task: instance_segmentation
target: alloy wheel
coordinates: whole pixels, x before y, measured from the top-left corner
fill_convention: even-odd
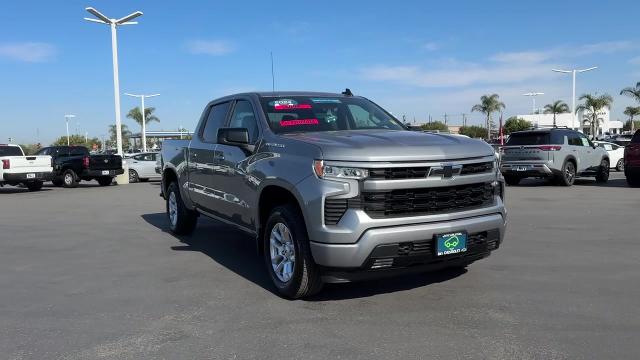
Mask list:
[[[285,283],[291,280],[293,276],[295,263],[295,248],[292,235],[288,227],[280,222],[273,226],[270,235],[270,251],[271,263],[274,273],[281,282]]]

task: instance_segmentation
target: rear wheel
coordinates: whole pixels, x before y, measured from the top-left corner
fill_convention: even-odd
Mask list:
[[[180,195],[179,188],[176,182],[172,182],[168,187],[166,197],[166,210],[169,222],[171,232],[178,235],[184,235],[192,233],[195,228],[197,221],[197,212],[187,209],[182,200]]]
[[[33,182],[28,182],[25,184],[29,191],[37,191],[41,190],[43,186],[43,182],[41,181],[31,181]]]
[[[132,183],[137,183],[139,180],[139,178],[138,174],[136,170],[130,169],[129,172],[129,182]]]
[[[272,209],[269,217],[266,222],[263,237],[265,262],[271,279],[280,294],[285,297],[295,299],[310,296],[320,291],[323,285],[320,277],[320,273],[312,257],[304,220],[299,210],[291,203]]]
[[[557,178],[559,184],[563,186],[572,186],[575,180],[576,174],[576,168],[575,164],[571,161],[565,161],[562,170],[561,174]]]
[[[521,180],[521,178],[516,176],[510,175],[506,175],[505,177],[504,175],[505,181],[506,183],[511,186],[514,186],[519,184]]]
[[[113,178],[111,177],[99,177],[98,179],[97,177],[97,182],[98,182],[100,186],[108,186],[112,184],[113,180]]]
[[[620,172],[624,171],[624,163],[623,159],[619,159],[616,165],[616,170]]]
[[[63,186],[66,188],[73,188],[77,187],[78,183],[77,177],[74,171],[70,169],[69,169],[65,171],[64,172],[62,176],[63,180]]]
[[[596,176],[596,182],[601,183],[605,183],[608,181],[610,169],[610,164],[608,159],[602,159],[598,173]]]

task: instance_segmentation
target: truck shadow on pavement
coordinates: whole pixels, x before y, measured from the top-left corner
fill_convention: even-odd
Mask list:
[[[190,236],[177,236],[170,233],[165,213],[141,214],[143,220],[177,239],[182,245],[170,246],[173,251],[197,251],[203,253],[222,266],[276,295],[278,295],[267,273],[263,259],[258,255],[252,238],[232,227],[202,216],[198,220],[198,225],[195,231]],[[467,272],[463,268],[454,270],[446,270],[430,273],[413,274],[377,280],[342,284],[326,284],[321,293],[304,300],[311,301],[332,301],[368,297],[388,293],[404,291],[450,280]]]
[[[8,186],[6,187],[0,187],[0,194],[8,194],[25,193],[29,193],[32,192],[27,189],[28,188],[17,187]],[[39,192],[48,191],[52,190],[50,189],[42,188],[41,190],[32,193],[36,194]]]

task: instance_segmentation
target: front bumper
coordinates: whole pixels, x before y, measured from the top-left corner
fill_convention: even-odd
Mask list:
[[[49,181],[52,177],[52,172],[34,172],[30,173],[3,173],[3,180],[7,182],[14,182],[16,183],[34,181]]]
[[[433,246],[435,235],[459,231],[466,231],[470,237],[484,235],[486,244],[490,241],[495,242],[495,247],[479,248],[470,248],[464,255],[476,255],[496,249],[503,240],[506,224],[505,219],[501,213],[496,213],[488,215],[450,221],[376,228],[368,229],[355,243],[349,244],[323,243],[311,241],[310,246],[315,262],[319,265],[331,268],[346,268],[354,270],[368,270],[373,266],[372,259],[379,258],[396,258],[399,247],[409,244],[419,243],[429,248],[428,253],[421,255],[428,255],[428,260],[443,262],[457,258],[448,256],[435,258],[435,246]],[[412,265],[395,260],[392,262],[403,267]]]

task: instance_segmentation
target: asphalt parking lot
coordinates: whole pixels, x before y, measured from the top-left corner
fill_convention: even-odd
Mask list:
[[[628,189],[621,174],[613,173],[607,186],[597,186],[593,180],[581,180],[572,188],[552,187],[541,181],[528,181],[506,190],[509,219],[507,238],[499,251],[461,272],[449,271],[371,282],[327,286],[319,296],[303,301],[287,301],[276,296],[250,241],[241,234],[202,217],[195,235],[178,239],[168,233],[158,183],[143,183],[102,188],[87,182],[76,189],[46,188],[37,194],[9,187],[0,190],[0,359],[181,359],[185,358],[244,359],[300,358],[309,359],[626,359],[638,357],[637,343],[640,332],[640,221],[640,189]]]

